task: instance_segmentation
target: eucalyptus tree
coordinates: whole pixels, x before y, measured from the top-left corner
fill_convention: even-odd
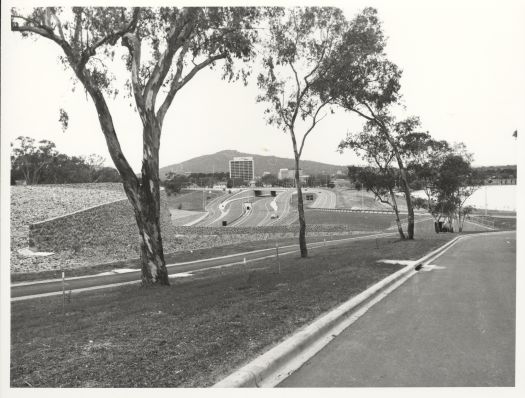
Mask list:
[[[259,74],[257,83],[262,93],[257,97],[257,101],[268,103],[265,112],[268,123],[276,126],[289,135],[291,139],[295,162],[295,177],[299,223],[299,241],[301,257],[307,257],[308,253],[306,243],[306,225],[300,176],[300,161],[307,138],[326,115],[324,111],[329,103],[329,99],[322,99],[313,88],[323,77],[320,66],[325,59],[331,57],[339,42],[346,27],[346,21],[340,9],[328,7],[299,7],[297,8],[274,8],[269,11],[267,39],[264,43],[262,61],[264,72]]]
[[[378,201],[390,206],[394,212],[399,235],[401,239],[406,239],[403,229],[399,214],[399,209],[395,193],[396,182],[398,175],[398,171],[393,165],[395,154],[388,142],[382,139],[381,135],[377,133],[378,126],[373,123],[369,122],[364,125],[363,131],[357,134],[348,134],[346,138],[339,144],[339,150],[342,151],[347,148],[351,149],[367,162],[369,166],[358,170],[353,176],[362,188],[372,192]]]
[[[47,7],[28,10],[12,9],[11,29],[25,36],[32,35],[47,39],[57,44],[62,51],[61,61],[70,68],[93,102],[110,155],[122,178],[125,191],[133,209],[140,237],[143,284],[169,284],[164,257],[160,227],[159,152],[161,133],[165,117],[175,97],[198,72],[221,61],[223,68],[223,78],[233,79],[245,76],[245,70],[234,68],[234,59],[248,60],[254,55],[253,46],[258,31],[252,26],[259,16],[259,9],[242,7],[234,8],[166,8],[79,7],[67,8]],[[140,116],[142,132],[143,154],[140,178],[136,175],[122,151],[107,99],[109,95],[126,92],[127,88],[134,100],[135,110]],[[115,75],[120,68],[130,76],[124,87],[114,87]],[[121,63],[118,55],[117,44],[125,47],[125,60]],[[67,117],[61,113],[61,122],[67,127]]]
[[[417,184],[418,188],[422,190],[426,197],[426,202],[421,202],[421,207],[425,207],[437,222],[443,213],[439,211],[435,201],[437,195],[436,190],[436,180],[439,174],[439,170],[446,156],[452,153],[453,149],[447,141],[443,140],[436,140],[427,132],[413,132],[402,137],[401,145],[406,161],[407,169],[411,177],[413,183]],[[445,204],[441,203],[441,207]]]
[[[26,183],[30,185],[41,183],[43,175],[48,167],[53,164],[59,155],[54,143],[48,140],[42,140],[37,143],[35,139],[25,136],[19,136],[11,145],[11,175],[18,178],[23,177]]]
[[[457,152],[448,154],[443,160],[439,169],[437,177],[435,182],[437,202],[449,203],[449,210],[447,215],[451,218],[457,219],[459,232],[462,232],[465,217],[473,210],[470,206],[465,206],[465,202],[481,186],[483,179],[475,169],[471,167],[472,158],[472,154],[456,149]]]
[[[391,147],[399,170],[401,183],[405,197],[408,213],[408,225],[407,229],[408,239],[413,239],[414,231],[414,215],[410,192],[410,186],[406,168],[401,151],[396,142],[396,135],[408,133],[419,127],[417,118],[408,118],[404,120],[397,120],[393,115],[393,110],[400,100],[400,84],[401,72],[395,64],[388,60],[385,52],[386,40],[375,8],[367,7],[350,22],[350,29],[346,32],[333,57],[326,59],[321,68],[326,78],[316,88],[323,99],[328,99],[348,111],[356,114],[378,127],[377,132]]]
[[[402,145],[410,150],[411,158],[408,162],[408,168],[414,178],[421,186],[426,196],[426,201],[423,205],[438,223],[442,218],[456,219],[458,223],[458,230],[462,231],[464,221],[466,216],[472,212],[473,208],[464,204],[467,200],[479,187],[483,181],[482,176],[471,166],[472,160],[472,154],[468,152],[464,144],[457,144],[451,145],[445,141],[439,141],[432,139],[428,133],[407,135]]]

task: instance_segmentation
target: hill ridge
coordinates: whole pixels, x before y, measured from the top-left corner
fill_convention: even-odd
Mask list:
[[[204,173],[217,172],[229,172],[229,161],[235,157],[253,157],[255,176],[261,176],[265,172],[269,172],[273,174],[277,174],[280,168],[294,169],[294,159],[290,158],[284,158],[271,155],[264,155],[252,154],[230,149],[226,149],[212,154],[198,156],[179,163],[169,165],[160,168],[160,177],[163,179],[168,172],[175,172],[180,173],[189,172],[196,173],[200,172]],[[308,160],[301,160],[300,164],[304,174],[319,174],[323,173],[334,174],[339,170],[346,175],[346,166],[335,165]]]

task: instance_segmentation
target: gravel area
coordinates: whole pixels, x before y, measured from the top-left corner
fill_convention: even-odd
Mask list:
[[[26,257],[19,254],[18,250],[28,247],[27,237],[28,239],[29,224],[64,215],[90,207],[126,198],[121,183],[95,183],[89,184],[40,185],[34,186],[11,186],[11,211],[10,218],[11,224],[10,228],[11,236],[11,272],[25,272],[43,269],[56,269],[62,266],[67,267],[73,266],[79,262],[85,263],[85,258],[89,258],[93,261],[105,262],[106,253],[99,249],[95,251],[91,249],[82,255],[83,259],[79,259],[79,254],[68,251],[54,254],[48,257]]]
[[[66,185],[16,186],[11,188],[11,272],[16,273],[33,272],[62,269],[70,269],[139,258],[139,238],[126,245],[115,245],[109,240],[107,245],[92,247],[82,247],[76,250],[64,250],[48,256],[24,256],[17,251],[28,247],[28,224],[67,214],[93,206],[125,198],[121,184],[72,184]],[[250,241],[270,239],[278,235],[282,237],[292,237],[298,235],[294,227],[254,228],[226,228],[207,229],[176,227],[175,234],[166,234],[163,241],[165,253],[169,253],[228,245]],[[347,230],[321,230],[312,225],[309,231],[309,236],[322,235],[338,235],[351,233]],[[185,219],[181,216],[180,221]]]
[[[17,186],[11,187],[11,272],[18,273],[77,268],[129,259],[135,259],[139,257],[139,238],[125,246],[118,246],[109,241],[107,245],[92,247],[82,247],[77,250],[64,250],[48,256],[26,256],[17,251],[27,248],[28,228],[29,224],[60,216],[101,204],[125,198],[121,184],[68,184],[61,185]],[[244,231],[240,234],[229,234],[223,235],[211,230],[205,232],[192,230],[169,238],[165,237],[163,242],[165,253],[213,247],[268,238],[266,234],[262,234],[257,231]]]

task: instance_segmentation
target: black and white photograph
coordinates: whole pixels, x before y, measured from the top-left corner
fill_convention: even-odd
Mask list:
[[[136,396],[177,394],[235,396],[251,395],[418,396],[455,395],[517,397],[524,393],[523,310],[523,238],[518,239],[519,171],[525,128],[525,2],[517,0],[485,1],[350,0],[285,2],[77,1],[6,0],[2,2],[1,47],[1,121],[0,272],[1,288],[0,393],[3,397],[93,395]]]

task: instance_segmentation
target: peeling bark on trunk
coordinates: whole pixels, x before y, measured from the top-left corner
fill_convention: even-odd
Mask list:
[[[87,86],[97,109],[100,124],[105,137],[108,149],[114,163],[122,178],[125,192],[133,209],[139,233],[141,257],[142,281],[144,285],[169,285],[169,280],[164,258],[160,222],[160,204],[159,171],[158,159],[160,142],[160,128],[153,118],[149,125],[144,126],[143,135],[143,158],[141,179],[137,178],[124,156],[114,130],[112,119],[106,104],[100,92],[88,84]]]
[[[169,280],[163,252],[162,238],[160,224],[160,202],[159,167],[158,163],[160,142],[160,128],[152,126],[144,126],[143,139],[143,160],[141,172],[141,183],[139,189],[139,205],[135,213],[136,218],[141,240],[141,255],[142,281],[144,285],[158,284],[165,285],[169,285]]]
[[[404,233],[402,228],[402,224],[400,220],[398,207],[394,192],[390,188],[391,201],[392,199],[393,206],[392,206],[394,210],[396,218],[396,222],[398,229],[399,235],[402,240],[406,239],[406,237]]]
[[[299,222],[300,227],[299,234],[299,242],[301,257],[304,258],[308,256],[308,251],[306,243],[306,225],[304,209],[300,177],[299,168],[299,160],[296,155],[295,164],[295,176],[297,193]]]

